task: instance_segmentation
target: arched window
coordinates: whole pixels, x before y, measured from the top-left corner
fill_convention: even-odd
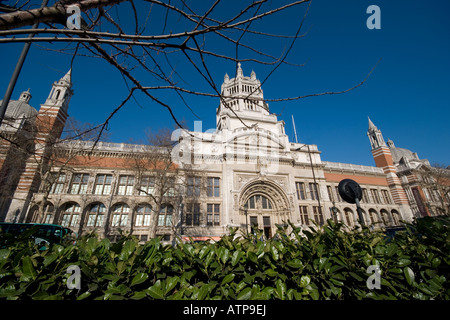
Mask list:
[[[59,97],[61,92],[60,90],[59,90],[57,90],[55,96],[56,101]]]
[[[172,224],[173,206],[169,204],[163,204],[160,209],[159,215],[158,218],[158,226],[171,226]]]
[[[48,224],[52,223],[54,218],[54,205],[51,203],[47,203],[44,208],[44,216],[43,223]]]
[[[128,214],[130,209],[128,205],[124,203],[120,203],[115,205],[114,205],[112,209],[113,214],[112,215],[112,221],[111,226],[114,227],[125,227],[127,224],[128,218]]]
[[[88,217],[87,226],[90,227],[102,227],[104,222],[104,217],[106,210],[105,206],[101,203],[95,203],[90,206],[88,213]]]
[[[40,218],[39,213],[39,204],[36,205],[32,207],[31,212],[32,212],[31,217],[27,222],[36,222],[48,224],[53,223],[54,213],[54,206],[51,202],[47,202],[44,207],[43,210],[43,214]]]
[[[76,203],[67,203],[64,207],[62,215],[61,225],[65,227],[74,227],[77,225],[81,211],[81,207]]]
[[[398,211],[396,210],[392,210],[391,212],[393,221],[396,226],[400,224],[400,215]]]
[[[380,212],[381,217],[383,222],[385,226],[388,226],[390,223],[389,217],[389,213],[384,209],[381,209]]]
[[[136,209],[136,213],[135,226],[150,226],[151,217],[151,213],[152,207],[148,204],[139,204]]]
[[[345,208],[344,211],[345,221],[348,226],[353,226],[353,211],[351,209],[347,208]]]
[[[270,200],[266,197],[262,195],[255,195],[251,197],[250,197],[246,205],[248,209],[272,209],[272,204]]]
[[[369,216],[371,224],[374,224],[378,223],[377,212],[373,209],[369,209]]]

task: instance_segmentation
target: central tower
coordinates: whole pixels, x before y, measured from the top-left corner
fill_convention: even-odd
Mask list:
[[[224,81],[221,87],[221,97],[220,104],[216,111],[216,126],[218,131],[227,130],[233,130],[244,127],[258,127],[270,131],[279,135],[284,135],[284,121],[278,121],[276,115],[270,113],[268,104],[265,102],[263,92],[260,81],[256,77],[256,73],[252,71],[250,77],[244,75],[240,63],[238,63],[235,78],[229,78],[228,74],[225,74]]]

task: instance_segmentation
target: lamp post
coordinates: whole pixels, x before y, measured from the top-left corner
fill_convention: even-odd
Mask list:
[[[335,222],[337,223],[338,221],[337,213],[338,211],[337,207],[335,206],[335,202],[336,201],[332,200],[332,207],[330,208],[332,217],[333,217]]]
[[[20,73],[31,44],[31,40],[34,36],[34,33],[32,33],[27,37],[30,41],[25,43],[13,73],[6,91],[2,102],[0,106],[0,126],[2,122],[13,91],[18,78]],[[48,0],[43,0],[41,5],[41,9],[47,6]],[[31,27],[36,30],[39,24],[38,22]]]
[[[246,230],[247,236],[249,235],[248,228],[248,204],[247,202],[244,206],[244,212],[246,219]]]
[[[357,211],[361,226],[365,225],[361,207],[359,202],[362,198],[362,189],[358,183],[351,179],[344,179],[339,182],[338,189],[340,195],[346,202],[351,203],[356,203]]]

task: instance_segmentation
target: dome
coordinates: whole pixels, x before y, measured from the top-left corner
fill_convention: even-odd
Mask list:
[[[395,147],[390,149],[394,163],[398,163],[402,158],[404,158],[408,160],[419,160],[417,154],[409,150],[404,148],[399,148]]]
[[[35,108],[28,104],[28,102],[31,96],[28,92],[23,92],[19,100],[11,100],[9,103],[5,113],[5,119],[9,119],[16,120],[23,117],[29,119],[37,116],[38,112]],[[0,104],[2,101],[0,99]]]

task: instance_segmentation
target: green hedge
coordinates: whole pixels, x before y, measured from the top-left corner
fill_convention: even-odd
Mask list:
[[[47,250],[41,251],[30,241],[19,241],[12,247],[0,249],[0,299],[200,299],[360,299],[364,298],[381,299],[450,299],[449,275],[450,222],[448,218],[425,218],[407,226],[407,230],[398,232],[394,238],[387,238],[382,232],[373,232],[366,228],[345,232],[342,225],[328,220],[327,225],[312,232],[304,231],[302,236],[298,227],[280,228],[274,238],[264,242],[255,237],[236,237],[237,230],[233,229],[217,243],[181,243],[176,246],[162,245],[159,239],[153,239],[142,245],[135,238],[128,236],[115,243],[90,235],[82,237],[75,245],[53,245]],[[381,289],[369,289],[366,282],[373,273],[367,273],[367,267],[377,264],[381,270]],[[81,289],[68,289],[66,282],[71,275],[66,269],[73,264],[80,268]]]

